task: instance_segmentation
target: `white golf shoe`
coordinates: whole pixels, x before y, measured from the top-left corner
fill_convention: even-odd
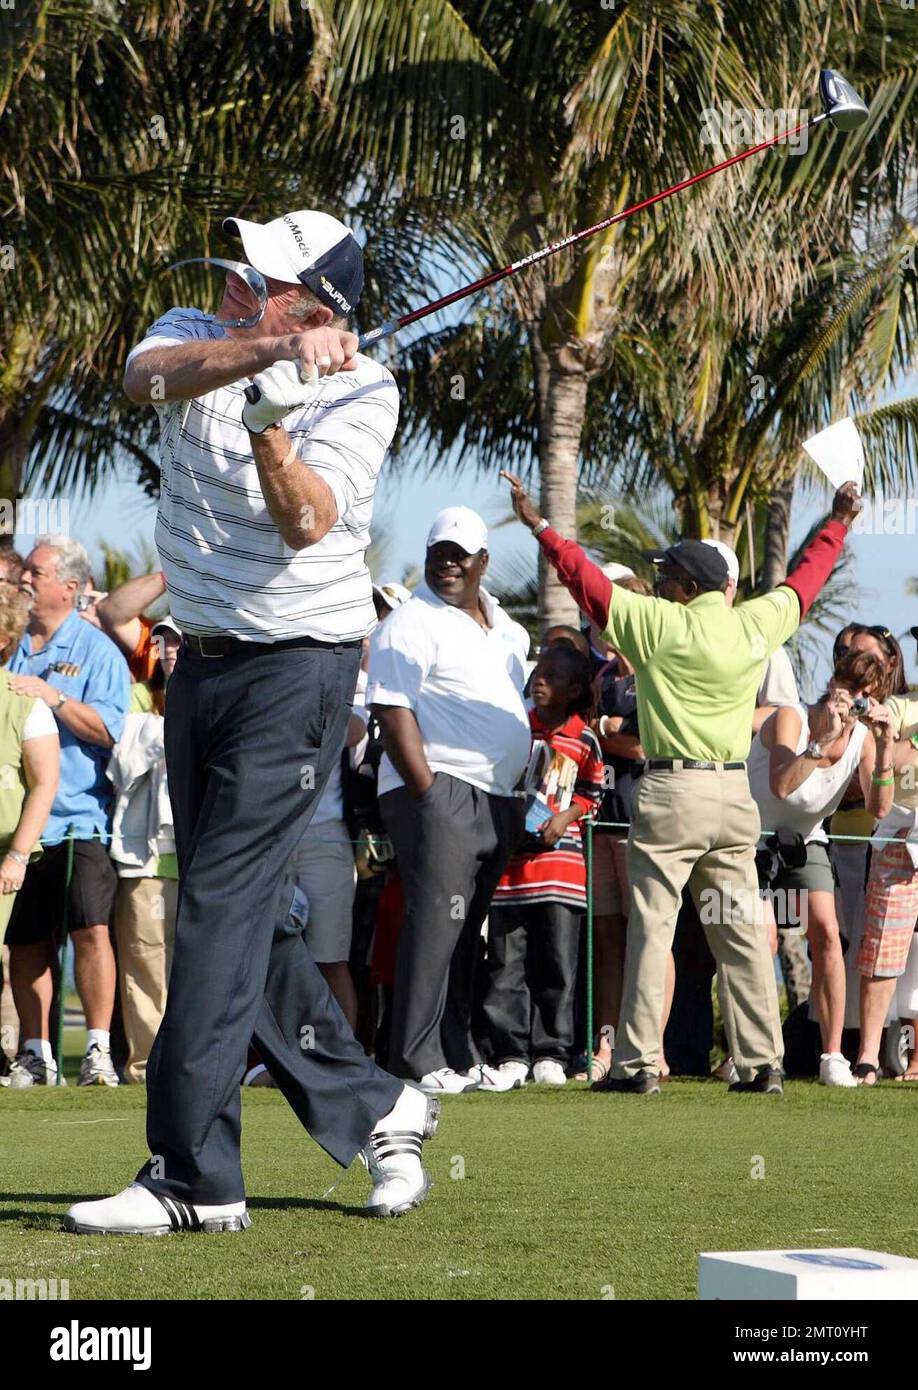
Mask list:
[[[6,1082],[11,1089],[25,1089],[40,1086],[55,1086],[59,1084],[58,1068],[54,1061],[45,1062],[42,1058],[28,1051],[22,1051],[10,1065],[9,1076]]]
[[[418,1088],[425,1094],[431,1096],[454,1095],[480,1089],[480,1083],[472,1077],[444,1067],[423,1075],[417,1084]]]
[[[850,1064],[841,1053],[821,1054],[819,1070],[819,1082],[825,1086],[852,1087],[857,1086],[857,1080],[852,1074]]]
[[[539,1059],[533,1064],[532,1073],[532,1078],[535,1083],[556,1086],[562,1086],[566,1084],[567,1077],[564,1067],[556,1059]]]
[[[94,1043],[88,1049],[81,1062],[79,1077],[77,1085],[81,1087],[100,1085],[112,1088],[119,1086],[119,1079],[112,1060],[110,1049]]]
[[[360,1156],[373,1182],[373,1187],[366,1204],[366,1210],[374,1217],[399,1216],[420,1205],[426,1197],[432,1184],[429,1175],[422,1165],[422,1144],[435,1134],[439,1122],[440,1104],[413,1086],[406,1085],[391,1112],[379,1120]]]
[[[78,1203],[69,1209],[63,1220],[64,1229],[78,1234],[109,1235],[166,1235],[174,1232],[189,1231],[209,1233],[242,1231],[251,1225],[244,1201],[221,1205],[192,1205],[170,1196],[155,1193],[142,1184],[133,1183],[114,1197]]]
[[[506,1061],[495,1067],[483,1064],[471,1068],[467,1075],[478,1083],[481,1090],[491,1092],[506,1092],[523,1087],[529,1074],[528,1063],[517,1061]]]

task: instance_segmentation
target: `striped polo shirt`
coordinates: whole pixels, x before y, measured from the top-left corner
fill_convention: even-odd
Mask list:
[[[161,488],[155,539],[167,581],[171,613],[184,631],[200,635],[228,634],[244,640],[271,642],[307,635],[323,641],[349,641],[364,637],[375,625],[371,580],[365,561],[377,476],[397,424],[399,403],[395,380],[385,367],[359,353],[356,370],[325,377],[312,401],[288,414],[283,423],[300,459],[325,480],[335,497],[339,519],[322,540],[297,552],[286,546],[266,507],[243,415],[245,379],[191,400],[159,403]],[[227,336],[221,324],[196,308],[174,308],[154,323],[128,360],[149,349]]]

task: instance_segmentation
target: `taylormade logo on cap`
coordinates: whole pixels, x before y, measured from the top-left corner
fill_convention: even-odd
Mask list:
[[[300,228],[289,215],[285,215],[282,220],[288,225],[305,263],[309,264],[310,258],[310,251]]]

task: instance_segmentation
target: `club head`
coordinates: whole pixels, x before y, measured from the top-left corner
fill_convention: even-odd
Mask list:
[[[869,118],[869,109],[848,81],[838,71],[827,69],[820,73],[820,93],[827,116],[838,130],[848,132],[861,126]]]
[[[217,257],[188,258],[166,268],[170,271],[189,264],[200,264],[213,265],[235,273],[243,280],[255,297],[258,304],[258,310],[254,314],[234,320],[219,320],[224,328],[248,328],[256,326],[264,315],[268,300],[267,284],[262,274],[253,267],[245,263]]]

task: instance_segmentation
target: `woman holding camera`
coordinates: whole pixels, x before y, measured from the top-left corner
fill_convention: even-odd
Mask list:
[[[819,1074],[823,1085],[855,1086],[857,1082],[840,1050],[845,1006],[845,973],[835,901],[835,882],[822,823],[839,806],[854,774],[860,781],[867,810],[874,819],[885,816],[892,806],[892,732],[888,710],[875,699],[875,692],[885,690],[885,670],[876,657],[854,651],[840,658],[825,694],[815,704],[780,707],[763,725],[752,744],[748,764],[749,786],[760,811],[765,849],[774,849],[778,860],[767,884],[766,913],[775,894],[782,905],[791,890],[799,895],[798,921],[807,934],[813,969],[812,992],[823,1044]]]

